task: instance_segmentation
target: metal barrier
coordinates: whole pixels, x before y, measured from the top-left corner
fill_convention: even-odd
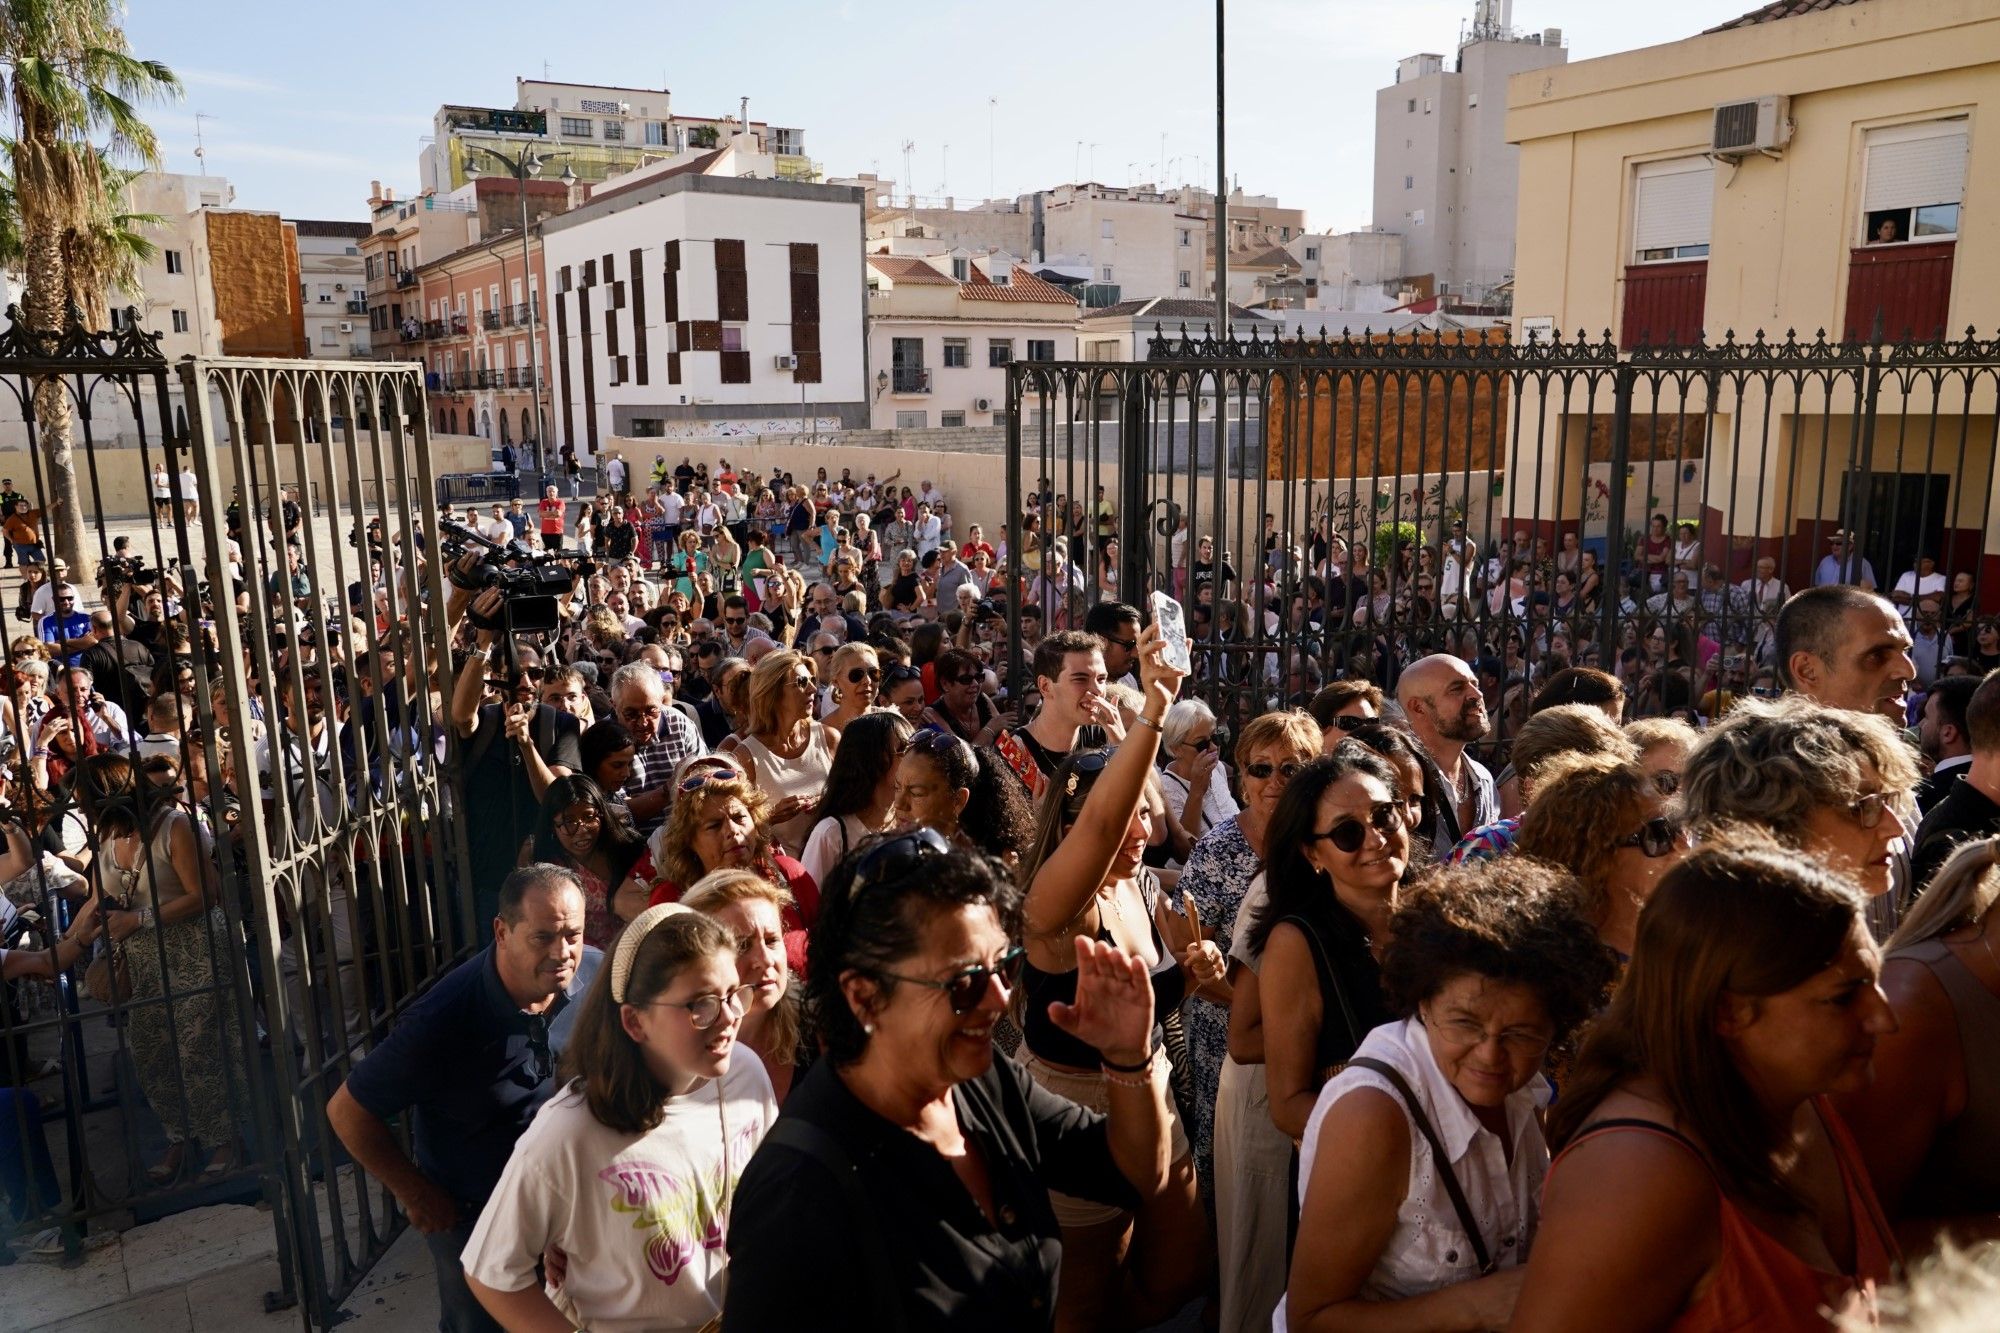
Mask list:
[[[40,543],[17,542],[9,557],[68,550],[80,597],[33,610],[34,579],[10,598],[24,635],[55,633],[92,676],[71,678],[59,663],[46,690],[32,648],[16,641],[0,679],[0,774],[9,806],[0,815],[11,973],[0,1002],[0,1142],[15,1218],[28,1228],[55,1226],[72,1261],[91,1234],[215,1202],[265,1202],[273,1211],[281,1278],[270,1307],[296,1303],[321,1328],[403,1225],[388,1193],[349,1165],[322,1112],[339,1079],[412,997],[471,948],[476,931],[457,871],[465,851],[440,707],[432,705],[445,629],[434,507],[378,501],[434,493],[417,365],[186,358],[174,384],[152,334],[30,336],[17,321],[0,336],[0,383],[18,402],[29,438],[20,468],[51,506],[33,517]],[[124,472],[146,477],[163,464],[166,488],[144,519],[111,520],[92,500]],[[50,961],[40,954],[85,908],[92,889],[130,901],[132,911],[103,911]],[[78,943],[97,954],[100,998],[92,998],[85,959],[61,969]],[[74,528],[63,524],[63,467],[75,471]],[[107,618],[86,640],[76,607]]]
[[[1829,577],[1923,590],[1943,578],[1934,637],[1928,608],[1914,618],[1927,653],[1970,655],[1997,582],[1992,527],[2000,341],[1878,345],[1784,338],[1620,353],[1609,339],[1512,344],[1498,331],[1269,341],[1158,336],[1141,363],[1017,363],[1009,372],[1009,566],[1051,628],[1078,624],[1096,596],[1103,536],[1120,542],[1104,588],[1135,604],[1156,586],[1184,600],[1197,658],[1196,690],[1228,722],[1309,697],[1317,683],[1345,672],[1392,686],[1400,667],[1430,651],[1457,651],[1476,663],[1498,702],[1495,748],[1504,748],[1539,681],[1563,665],[1594,665],[1621,675],[1637,713],[1700,713],[1709,690],[1747,694],[1771,659],[1770,626],[1781,594]],[[1052,544],[1067,548],[1068,576],[1045,573],[1041,558]],[[1017,632],[1009,672],[1018,699],[1027,666]],[[1935,559],[1935,575],[1919,575],[1917,556]]]

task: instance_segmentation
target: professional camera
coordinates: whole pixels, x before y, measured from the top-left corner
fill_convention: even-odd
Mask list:
[[[123,557],[117,556],[107,556],[100,563],[98,573],[99,581],[107,592],[127,584],[147,586],[158,580],[159,570],[144,568],[144,556]]]
[[[582,552],[540,551],[518,538],[503,544],[496,543],[471,528],[451,520],[440,520],[439,527],[445,535],[441,545],[453,585],[468,592],[498,586],[504,599],[500,623],[484,627],[502,631],[554,631],[560,621],[559,599],[570,591],[578,578],[588,577],[596,565]],[[460,567],[460,559],[468,551],[484,551],[483,559],[469,572]]]

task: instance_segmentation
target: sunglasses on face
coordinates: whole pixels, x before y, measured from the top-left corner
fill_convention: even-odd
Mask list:
[[[1666,855],[1679,845],[1681,832],[1677,822],[1664,816],[1657,816],[1647,821],[1633,835],[1619,840],[1614,846],[1638,848],[1649,860]]]
[[[1245,765],[1242,771],[1245,776],[1261,781],[1270,779],[1274,774],[1288,780],[1293,777],[1303,768],[1303,764],[1292,761],[1276,764],[1261,761]]]
[[[1333,720],[1335,728],[1344,733],[1351,732],[1362,729],[1380,720],[1379,719],[1360,715],[1338,715]]]
[[[857,667],[849,670],[846,676],[847,682],[851,684],[859,684],[865,679],[872,683],[878,683],[881,678],[881,673],[878,669],[863,667]]]
[[[1308,841],[1326,840],[1343,853],[1353,853],[1359,850],[1365,842],[1368,828],[1372,828],[1386,836],[1404,827],[1405,810],[1401,802],[1382,802],[1373,804],[1365,821],[1357,816],[1341,820],[1328,830],[1308,835]]]
[[[1025,959],[1025,950],[1019,946],[1012,946],[991,964],[978,964],[968,967],[941,981],[919,978],[886,971],[878,974],[883,978],[945,992],[954,1015],[962,1015],[976,1009],[987,994],[993,980],[997,978],[1005,989],[1011,990],[1019,978]]]
[[[1185,743],[1197,753],[1204,753],[1215,745],[1215,739],[1212,733],[1196,738],[1190,738]]]

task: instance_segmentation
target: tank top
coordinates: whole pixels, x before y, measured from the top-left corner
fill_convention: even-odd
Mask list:
[[[1940,1129],[1918,1174],[1908,1207],[1913,1215],[1939,1216],[2000,1210],[2000,1163],[1992,1149],[2000,1130],[2000,1064],[1988,1057],[2000,1040],[2000,999],[1975,977],[1941,939],[1933,939],[1895,951],[1889,958],[1919,962],[1931,972],[1950,1000],[1957,1025],[1967,1086],[1965,1108],[1955,1120]]]
[[[744,737],[741,743],[750,751],[756,769],[757,785],[774,803],[792,796],[818,797],[825,788],[832,757],[821,727],[814,723],[809,729],[807,745],[797,757],[788,759],[777,754],[754,736]],[[772,827],[785,852],[795,859],[801,856],[814,824],[814,811],[809,808],[802,813]]]
[[[1876,1285],[1888,1281],[1900,1256],[1848,1130],[1825,1097],[1812,1099],[1833,1150],[1844,1186],[1854,1232],[1855,1273],[1825,1273],[1814,1268],[1755,1225],[1717,1185],[1720,1248],[1713,1272],[1669,1327],[1676,1333],[1720,1333],[1753,1328],[1763,1333],[1824,1333],[1829,1326],[1820,1309],[1843,1302],[1855,1291],[1871,1312]],[[1640,1132],[1674,1140],[1707,1164],[1707,1160],[1689,1139],[1668,1127],[1635,1119],[1614,1119],[1586,1127],[1550,1165],[1550,1178],[1574,1146],[1599,1133]]]
[[[1030,961],[1024,964],[1022,983],[1023,1008],[1022,1029],[1026,1048],[1043,1061],[1094,1071],[1100,1063],[1100,1052],[1058,1028],[1047,1012],[1052,1002],[1075,1003],[1077,974],[1075,968],[1056,973],[1043,972]],[[1185,992],[1185,974],[1171,952],[1166,949],[1150,917],[1152,893],[1148,893],[1149,935],[1158,960],[1148,972],[1155,1000],[1155,1046],[1160,1045],[1158,1030],[1167,1015],[1179,1006]],[[1102,923],[1100,910],[1100,927],[1095,937],[1102,942],[1116,943]]]

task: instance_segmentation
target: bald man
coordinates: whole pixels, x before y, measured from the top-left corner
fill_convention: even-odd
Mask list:
[[[1467,831],[1493,821],[1499,815],[1492,773],[1466,752],[1467,743],[1480,739],[1488,726],[1485,701],[1470,665],[1450,654],[1435,654],[1410,665],[1397,679],[1397,698],[1424,753],[1430,827],[1418,831],[1428,837],[1441,856],[1448,853]]]

